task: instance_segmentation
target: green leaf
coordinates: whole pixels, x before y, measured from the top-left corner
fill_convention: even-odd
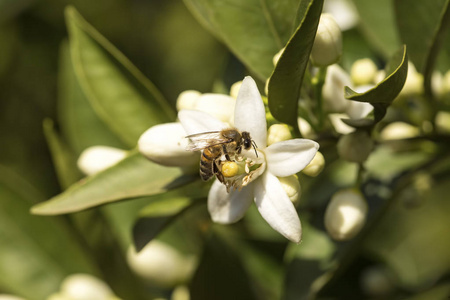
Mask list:
[[[288,124],[297,128],[297,110],[300,91],[304,74],[309,61],[309,58],[315,37],[323,4],[323,0],[311,0],[307,11],[304,18],[294,34],[289,41],[274,70],[270,78],[268,89],[268,94],[269,108],[273,116],[280,121]]]
[[[388,106],[390,105],[400,92],[406,80],[408,67],[408,60],[406,46],[403,46],[401,50],[396,53],[389,64],[387,72],[388,76],[373,88],[363,93],[358,93],[346,86],[345,89],[345,98],[355,101],[371,103],[374,108],[374,124],[378,123],[385,115]],[[353,126],[354,123],[348,123],[348,124]]]
[[[73,68],[68,41],[64,41],[61,45],[60,50],[58,77],[58,119],[62,134],[69,145],[73,150],[77,156],[88,147],[98,145],[105,145],[122,149],[126,148],[125,144],[118,138],[96,114],[81,88]]]
[[[361,31],[365,37],[367,42],[379,51],[385,57],[391,57],[401,45],[399,37],[396,28],[394,7],[393,9],[392,0],[380,0],[376,1],[358,0],[353,0],[359,14],[360,25]]]
[[[121,53],[80,16],[73,7],[67,7],[66,12],[66,19],[69,32],[72,62],[79,82],[84,92],[98,116],[129,146],[134,146],[142,133],[151,126],[175,119],[174,112],[165,101],[162,96],[149,80]]]
[[[184,175],[179,168],[172,167],[165,167],[149,161],[138,152],[131,152],[125,159],[104,171],[81,180],[62,193],[43,203],[38,204],[32,208],[32,214],[51,215],[75,212],[96,206],[125,199],[162,193],[187,183],[195,178],[194,176]]]
[[[55,129],[53,121],[50,119],[45,119],[43,125],[44,132],[52,157],[53,162],[56,170],[61,187],[65,189],[78,180],[82,177],[81,173],[78,169],[76,163],[76,158],[67,146],[61,139]]]
[[[0,286],[9,292],[26,298],[30,300],[41,300],[57,290],[61,281],[69,274],[82,272],[98,275],[98,270],[74,238],[66,223],[60,218],[52,218],[29,215],[30,206],[42,199],[42,195],[16,174],[0,165]]]
[[[444,14],[448,11],[449,0],[444,0],[424,1],[418,0],[395,0],[394,4],[398,27],[402,41],[407,45],[411,60],[419,72],[424,72],[427,60],[432,58],[432,49],[436,40],[436,35],[443,24],[443,21],[448,23],[448,15],[446,20],[443,19]]]
[[[229,47],[232,52],[254,73],[262,80],[267,80],[273,68],[272,57],[285,45],[293,29],[298,4],[298,0],[276,1],[278,0],[231,0],[227,1],[217,0],[184,0],[185,4],[206,28],[210,30]]]

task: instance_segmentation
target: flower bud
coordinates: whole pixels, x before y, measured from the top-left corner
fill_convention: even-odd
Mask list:
[[[414,65],[410,62],[408,64],[408,69],[406,81],[400,93],[400,96],[408,97],[410,96],[419,95],[423,93],[424,87],[424,79],[422,74],[418,73]]]
[[[301,195],[301,187],[297,176],[295,175],[290,175],[292,176],[282,177],[278,177],[279,180],[284,190],[287,194],[292,203],[296,206],[299,204],[299,200]]]
[[[190,278],[194,269],[195,262],[193,258],[184,256],[173,247],[159,240],[153,240],[144,247],[138,254],[133,246],[128,249],[127,260],[130,267],[135,273],[152,283],[162,287],[172,287],[185,282]]]
[[[273,56],[273,65],[276,66],[281,56],[285,49],[286,48],[283,48]]]
[[[194,110],[205,112],[218,119],[226,123],[230,123],[234,116],[234,112],[236,101],[236,99],[230,96],[221,94],[217,94],[207,93],[198,98],[195,105]]]
[[[393,140],[410,138],[415,137],[419,135],[419,129],[416,127],[412,125],[402,122],[394,122],[384,127],[380,134],[380,138],[385,141],[388,140]]]
[[[436,126],[439,132],[446,133],[450,133],[450,113],[448,112],[443,111],[439,111],[436,116],[436,121],[435,119]]]
[[[370,84],[374,82],[377,75],[378,69],[374,62],[368,58],[360,59],[355,61],[352,66],[350,71],[352,81],[356,85],[363,85]]]
[[[170,166],[188,167],[198,163],[199,154],[191,151],[186,151],[186,147],[188,143],[188,139],[185,138],[186,134],[181,124],[182,123],[168,123],[164,124],[160,124],[152,127],[142,134],[138,142],[138,148],[141,153],[151,160],[161,165]]]
[[[349,117],[345,114],[339,114],[335,113],[333,114],[329,114],[328,116],[330,121],[337,133],[344,135],[348,134],[355,131],[355,128],[352,127],[346,124],[342,121],[342,119],[346,119]]]
[[[444,74],[443,81],[443,90],[444,94],[450,94],[450,70],[449,70]]]
[[[322,89],[322,94],[324,102],[324,109],[329,112],[336,113],[341,113],[345,112],[347,108],[350,103],[350,100],[346,99],[344,95],[344,87],[352,84],[350,77],[339,65],[335,64],[328,67],[326,75],[325,82]]]
[[[315,134],[310,124],[304,119],[300,117],[297,118],[297,123],[302,137],[312,139],[315,137]]]
[[[115,297],[112,291],[107,284],[95,277],[91,275],[87,274],[75,274],[69,276],[62,282],[60,294],[72,300],[95,300],[108,300],[112,297]]]
[[[373,266],[364,270],[361,275],[361,288],[369,297],[373,297],[379,299],[385,298],[387,295],[393,291],[394,287],[392,283],[392,277],[388,270],[381,266]]]
[[[352,189],[346,189],[338,192],[333,195],[325,211],[325,226],[328,232],[333,239],[341,241],[348,240],[356,236],[364,225],[368,208],[365,200],[360,192]]]
[[[357,130],[347,135],[342,136],[339,140],[337,145],[337,149],[339,156],[343,159],[348,161],[353,162],[361,163],[365,161],[371,152],[374,146],[374,142],[366,131],[361,130]]]
[[[184,285],[178,285],[173,291],[171,296],[171,300],[190,300],[190,296],[189,289]]]
[[[323,13],[320,18],[320,19],[316,35],[312,49],[311,54],[312,63],[317,66],[322,67],[328,66],[337,62],[340,58],[342,54],[342,34],[340,29],[334,18],[331,14]]]
[[[24,300],[26,299],[17,296],[6,294],[0,294],[0,300]]]
[[[268,146],[277,142],[283,141],[287,140],[292,139],[292,135],[287,125],[283,124],[275,124],[270,126],[268,130],[267,141],[267,146]]]
[[[194,90],[188,90],[181,93],[180,93],[177,99],[176,103],[176,107],[178,111],[185,109],[192,110],[195,106],[198,99],[201,95],[202,94],[198,91]]]
[[[238,81],[236,82],[231,86],[230,91],[230,96],[234,98],[235,99],[237,98],[239,91],[242,85],[242,81]]]
[[[106,146],[93,146],[84,150],[81,154],[77,162],[78,167],[84,174],[88,175],[92,175],[102,171],[114,165],[126,157],[127,151],[120,149],[112,147]]]
[[[325,165],[325,162],[324,157],[321,152],[317,151],[313,159],[302,171],[305,174],[312,177],[315,177],[321,173]]]

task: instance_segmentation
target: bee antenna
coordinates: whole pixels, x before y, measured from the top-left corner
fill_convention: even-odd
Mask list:
[[[254,140],[252,140],[252,145],[255,151],[256,157],[258,157],[257,150],[256,151],[257,146]]]

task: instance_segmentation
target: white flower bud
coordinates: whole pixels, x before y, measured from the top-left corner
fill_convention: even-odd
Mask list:
[[[347,135],[341,136],[338,142],[337,146],[337,150],[340,157],[348,161],[353,162],[361,163],[365,161],[371,152],[374,146],[374,142],[366,131],[358,130]]]
[[[301,195],[301,187],[297,176],[295,175],[290,175],[292,176],[282,177],[278,177],[279,180],[284,190],[287,194],[292,203],[296,206],[299,204],[299,200]]]
[[[310,124],[304,119],[300,117],[297,118],[297,123],[302,137],[312,139],[315,137],[315,134]]]
[[[323,11],[332,14],[342,31],[350,29],[356,26],[359,20],[358,17],[358,12],[353,2],[346,0],[334,0],[330,1],[324,1]]]
[[[439,111],[436,116],[436,121],[435,119],[436,126],[439,132],[445,133],[449,133],[450,131],[450,113],[448,112],[443,111]]]
[[[230,123],[234,116],[234,112],[236,101],[236,99],[230,96],[221,94],[209,94],[207,93],[198,98],[194,108],[194,110],[205,112],[226,123]]]
[[[6,294],[0,294],[0,300],[24,300],[26,299],[17,296]]]
[[[286,48],[283,48],[273,56],[273,65],[276,66],[281,56],[285,49]]]
[[[375,78],[377,75],[378,69],[374,62],[370,58],[360,59],[355,61],[352,65],[350,75],[354,85],[363,85],[370,84],[374,83]]]
[[[328,232],[333,239],[341,241],[348,240],[356,236],[364,225],[368,208],[365,200],[360,192],[352,189],[346,189],[338,192],[333,195],[325,211],[325,226]]]
[[[378,70],[376,76],[375,74],[374,83],[377,84],[383,80],[385,79],[386,75],[386,74],[385,70]]]
[[[61,295],[66,297],[72,300],[108,300],[115,295],[106,283],[95,277],[91,275],[85,274],[75,274],[69,276],[62,282],[61,287]]]
[[[390,140],[403,139],[410,138],[418,136],[420,132],[418,128],[412,125],[402,122],[394,122],[384,127],[380,134],[380,138],[383,140]]]
[[[270,126],[268,130],[267,141],[267,146],[268,146],[277,142],[283,141],[287,140],[292,139],[292,135],[287,125],[283,124],[275,124]]]
[[[138,148],[141,153],[151,160],[159,164],[167,166],[171,166],[188,167],[197,164],[199,159],[199,154],[191,151],[186,151],[186,147],[188,142],[185,131],[180,123],[167,123],[158,125],[152,127],[142,134],[138,142]]]
[[[340,29],[334,18],[331,14],[323,13],[320,18],[318,27],[311,54],[312,63],[317,66],[321,67],[328,66],[337,62],[340,58],[342,54],[342,34]]]
[[[199,91],[193,90],[188,90],[181,93],[180,93],[177,99],[176,103],[176,107],[178,111],[185,109],[192,110],[196,105],[196,103],[201,94]]]
[[[317,151],[313,159],[302,171],[305,174],[312,177],[315,177],[321,173],[325,165],[325,161],[324,157],[321,152]]]
[[[344,87],[352,84],[350,77],[339,65],[335,64],[328,67],[326,75],[325,82],[322,89],[322,94],[324,102],[324,109],[329,112],[336,113],[341,113],[345,112],[351,100],[346,99],[344,95]]]
[[[450,70],[449,70],[444,74],[443,81],[443,93],[446,94],[450,94]]]
[[[230,96],[234,98],[235,99],[237,98],[239,91],[242,85],[242,81],[238,81],[236,82],[231,86],[230,91]]]
[[[171,296],[171,300],[190,300],[190,296],[189,289],[184,285],[179,285],[181,286],[177,286],[173,291]]]
[[[406,81],[400,93],[400,96],[404,96],[407,97],[417,95],[423,94],[424,86],[423,87],[424,82],[423,75],[417,72],[417,71],[414,65],[410,62],[408,62],[408,69]]]
[[[127,156],[127,151],[120,149],[112,147],[106,146],[93,146],[84,150],[81,154],[77,162],[78,167],[84,174],[88,175],[92,175],[102,171],[116,164]]]
[[[193,257],[186,257],[171,246],[158,240],[153,240],[144,247],[138,254],[133,246],[128,249],[127,260],[130,267],[135,273],[152,283],[162,287],[172,287],[185,282],[189,279],[193,272],[195,264]]]

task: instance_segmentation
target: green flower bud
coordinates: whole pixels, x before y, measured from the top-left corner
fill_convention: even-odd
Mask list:
[[[435,122],[436,124],[436,126],[439,132],[446,133],[450,133],[450,114],[449,112],[441,111],[437,113]]]
[[[363,85],[375,83],[374,82],[377,75],[378,69],[374,62],[368,58],[364,59],[360,59],[355,61],[352,65],[350,74],[352,80],[355,85]]]
[[[371,152],[374,146],[374,142],[366,131],[361,130],[357,130],[347,135],[342,136],[339,140],[337,145],[337,149],[339,156],[343,159],[348,161],[353,162],[361,163],[365,161]]]
[[[312,177],[315,177],[321,173],[325,165],[325,162],[324,157],[321,152],[317,151],[313,159],[302,171],[305,174]]]
[[[340,29],[334,18],[331,14],[325,13],[321,15],[315,39],[311,53],[311,58],[314,65],[321,67],[328,66],[337,62],[340,58],[342,54],[342,34]]]
[[[277,142],[283,141],[287,140],[292,139],[292,135],[290,131],[288,126],[284,124],[275,124],[270,126],[268,130],[267,141],[267,146],[268,146]]]
[[[284,190],[287,194],[292,203],[296,206],[299,204],[300,197],[301,195],[301,187],[297,176],[295,175],[290,175],[292,176],[282,177],[278,177],[279,180]]]
[[[368,209],[367,204],[363,196],[359,191],[352,189],[346,189],[338,192],[333,195],[325,211],[325,226],[328,232],[333,239],[341,241],[348,240],[356,236],[364,225]]]

